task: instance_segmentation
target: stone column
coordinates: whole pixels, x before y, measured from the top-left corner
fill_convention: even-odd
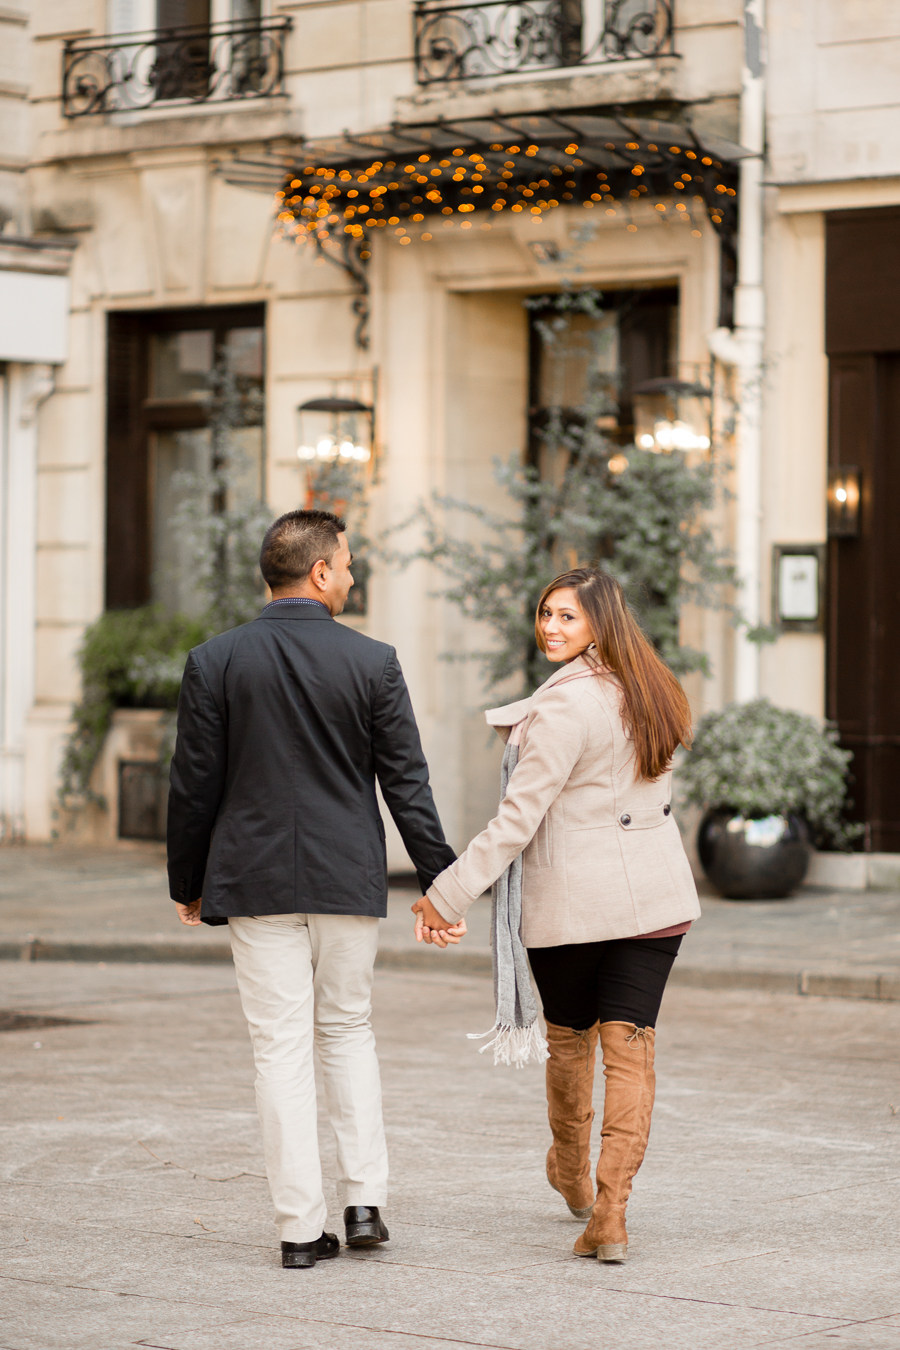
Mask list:
[[[3,414],[0,429],[0,839],[21,838],[25,832],[25,724],[34,699],[36,597],[36,415],[38,406],[53,389],[52,367],[41,364],[9,363],[3,382]]]

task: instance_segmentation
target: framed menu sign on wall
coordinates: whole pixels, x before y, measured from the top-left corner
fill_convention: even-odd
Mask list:
[[[775,544],[773,548],[772,602],[773,608],[773,624],[783,632],[808,632],[817,633],[823,631],[825,600],[825,566],[826,546],[822,544]]]

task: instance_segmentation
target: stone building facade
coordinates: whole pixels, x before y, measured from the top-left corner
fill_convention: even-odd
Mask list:
[[[490,462],[526,449],[535,385],[526,298],[585,283],[653,310],[660,337],[642,377],[680,379],[744,398],[733,436],[724,413],[716,435],[736,464],[736,500],[716,520],[722,538],[738,546],[748,614],[766,621],[772,612],[772,546],[826,544],[829,360],[825,346],[826,236],[833,215],[900,204],[895,98],[899,42],[896,6],[793,0],[707,0],[533,0],[530,5],[413,6],[405,0],[35,0],[0,13],[18,53],[0,90],[0,118],[11,157],[0,175],[9,206],[0,247],[0,268],[24,271],[23,256],[70,282],[66,347],[43,351],[45,396],[34,402],[32,452],[17,450],[21,419],[7,400],[4,538],[4,688],[18,688],[5,716],[3,802],[5,832],[46,840],[58,829],[57,768],[79,684],[75,654],[85,627],[107,606],[161,599],[158,552],[165,549],[165,447],[183,406],[217,352],[260,381],[265,417],[251,448],[264,496],[276,512],[302,503],[306,490],[297,407],[315,398],[349,396],[375,408],[370,524],[379,529],[405,520],[435,491],[505,509]],[[736,331],[723,326],[722,240],[702,203],[678,220],[676,192],[635,201],[561,203],[552,210],[472,214],[445,226],[372,229],[367,266],[369,346],[358,344],[359,284],[312,245],[277,236],[272,191],[250,188],[255,163],[264,189],[274,161],[303,164],[349,136],[499,119],[511,136],[545,114],[615,118],[648,141],[654,124],[690,127],[695,143],[767,151],[734,159],[740,217]],[[397,646],[413,697],[447,834],[460,846],[493,812],[497,760],[479,712],[486,698],[475,667],[441,660],[441,654],[480,647],[485,636],[433,594],[441,579],[422,565],[374,568],[366,613],[346,620]],[[682,616],[686,637],[709,653],[713,676],[688,680],[696,712],[757,693],[820,716],[826,712],[826,638],[820,618],[751,651],[720,613],[696,610]],[[19,377],[12,348],[3,352],[10,391]],[[404,865],[395,839],[390,863]]]

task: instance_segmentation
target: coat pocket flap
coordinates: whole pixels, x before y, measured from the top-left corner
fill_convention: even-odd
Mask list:
[[[667,803],[648,808],[630,809],[625,808],[619,812],[618,823],[621,828],[629,830],[636,830],[656,828],[664,824],[671,815],[671,805]]]

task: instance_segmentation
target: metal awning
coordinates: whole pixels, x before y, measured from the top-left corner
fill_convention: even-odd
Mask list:
[[[620,110],[587,108],[415,124],[393,124],[389,129],[297,143],[278,153],[241,155],[219,163],[218,172],[231,184],[277,193],[278,218],[285,233],[365,248],[368,235],[390,226],[402,241],[432,238],[436,216],[447,225],[471,229],[473,214],[484,211],[483,227],[504,216],[526,214],[537,219],[566,204],[625,218],[641,199],[652,200],[659,210],[690,220],[702,209],[723,237],[734,235],[738,160],[752,153],[721,137],[696,133],[687,123],[631,116]]]

